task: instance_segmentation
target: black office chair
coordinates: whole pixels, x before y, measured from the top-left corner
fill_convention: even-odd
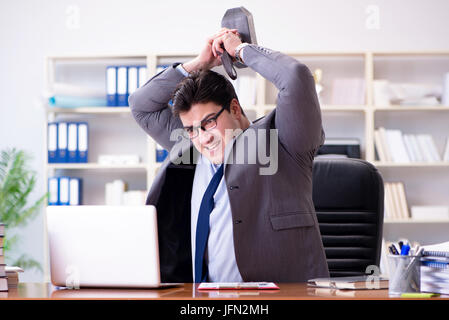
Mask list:
[[[357,159],[318,159],[314,160],[313,171],[313,198],[331,277],[364,275],[368,265],[375,265],[379,266],[381,251],[384,208],[384,190],[382,177],[376,168],[368,162]]]

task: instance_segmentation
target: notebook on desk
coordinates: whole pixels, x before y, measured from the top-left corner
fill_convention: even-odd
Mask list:
[[[368,276],[354,276],[352,277],[344,277],[322,278],[317,278],[308,280],[308,286],[327,288],[340,289],[349,289],[353,290],[358,289],[388,289],[388,279],[384,278],[379,278],[379,285],[374,286],[371,280]]]
[[[204,282],[199,285],[198,290],[278,290],[279,288],[275,283],[271,282],[246,282],[224,283],[220,282],[210,283],[206,283]]]

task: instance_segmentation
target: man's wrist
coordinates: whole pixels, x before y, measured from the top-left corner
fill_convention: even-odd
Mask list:
[[[239,62],[243,64],[244,64],[244,61],[242,53],[243,50],[242,49],[250,44],[247,43],[242,43],[236,47],[235,52],[235,59]]]
[[[186,72],[190,73],[196,71],[203,69],[203,67],[201,63],[196,58],[186,63],[182,64],[182,66]]]

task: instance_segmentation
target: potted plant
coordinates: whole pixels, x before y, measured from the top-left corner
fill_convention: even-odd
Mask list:
[[[39,263],[25,254],[19,255],[15,254],[14,248],[19,240],[19,235],[14,235],[8,236],[9,231],[14,228],[24,226],[35,217],[48,194],[41,197],[33,204],[28,204],[28,197],[33,190],[36,182],[36,173],[28,168],[28,163],[31,158],[25,151],[9,148],[1,151],[0,158],[0,222],[5,224],[5,230],[4,253],[9,265],[18,266],[26,270],[36,269],[42,272],[42,268]]]

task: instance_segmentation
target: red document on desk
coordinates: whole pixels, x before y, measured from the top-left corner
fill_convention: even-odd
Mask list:
[[[224,283],[219,282],[213,283],[208,283],[204,282],[199,285],[198,290],[279,290],[279,287],[275,283],[271,282],[246,282]]]

